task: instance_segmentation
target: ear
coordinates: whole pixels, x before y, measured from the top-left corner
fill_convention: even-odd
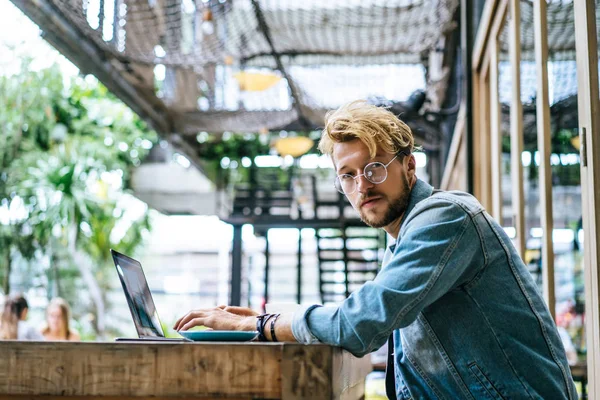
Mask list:
[[[415,155],[411,153],[409,156],[405,157],[405,165],[407,173],[408,179],[412,179],[416,172],[416,161],[414,156]]]

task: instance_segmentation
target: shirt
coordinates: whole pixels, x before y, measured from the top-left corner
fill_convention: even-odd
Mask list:
[[[43,335],[32,326],[25,321],[19,321],[17,331],[17,340],[45,341]]]

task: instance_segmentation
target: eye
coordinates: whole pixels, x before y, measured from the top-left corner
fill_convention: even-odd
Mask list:
[[[341,181],[348,181],[353,180],[353,176],[349,174],[343,174],[338,176]]]

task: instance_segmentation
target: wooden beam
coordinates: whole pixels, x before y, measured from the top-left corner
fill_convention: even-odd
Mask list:
[[[472,71],[473,96],[472,100],[473,108],[473,126],[472,145],[473,151],[471,155],[469,156],[473,158],[472,166],[473,182],[473,195],[479,199],[483,203],[481,196],[481,170],[479,166],[480,164],[481,142],[483,135],[483,123],[480,111],[482,107],[482,94],[483,88],[480,79],[481,74],[476,71]]]
[[[487,47],[490,35],[490,31],[494,20],[496,8],[503,0],[488,0],[485,4],[481,17],[473,48],[472,69],[476,71],[480,69],[482,58],[486,52]]]
[[[486,200],[485,206],[487,210],[492,210],[492,182],[491,173],[492,166],[490,161],[491,159],[491,114],[490,79],[489,67],[488,66],[487,73],[484,78],[485,90],[482,94],[486,96],[482,99],[484,106],[481,113],[485,113],[484,117],[486,126],[485,135],[485,141],[481,144],[485,147],[482,150],[482,163],[481,167],[483,172],[485,196]]]
[[[526,234],[525,230],[524,207],[523,168],[521,159],[523,150],[523,114],[521,98],[520,66],[521,58],[520,30],[521,26],[520,22],[520,0],[510,0],[509,41],[509,46],[511,70],[511,110],[510,115],[511,173],[513,222],[516,232],[516,248],[520,256],[523,258],[525,254]]]
[[[545,1],[535,1],[534,6],[534,16],[535,57],[537,76],[537,95],[536,102],[538,151],[540,155],[539,178],[540,211],[541,225],[543,231],[542,246],[542,269],[544,297],[549,308],[551,315],[555,318],[555,290],[554,267],[553,232],[553,213],[551,167],[550,163],[551,149],[551,133],[548,76],[548,40],[547,17],[547,6]]]
[[[476,112],[477,108],[475,107],[480,107],[481,86],[479,80],[479,74],[471,69],[468,69],[472,76],[471,83],[472,81],[472,104],[473,106],[471,111],[473,112],[472,119],[472,127],[471,146],[472,152],[466,156],[472,158],[471,166],[472,184],[472,194],[480,200],[479,193],[480,195],[480,183],[479,185],[480,175],[477,163],[479,150],[479,146],[481,134],[481,120],[480,115]]]
[[[450,188],[449,186],[450,182],[455,181],[455,177],[462,174],[466,176],[466,170],[457,170],[457,165],[465,166],[465,163],[460,163],[458,159],[460,155],[460,150],[464,142],[466,115],[466,108],[463,102],[460,107],[455,126],[450,147],[449,152],[441,182],[440,187],[443,190],[447,190],[456,189],[465,190],[465,188]]]
[[[485,4],[475,41],[474,46],[472,62],[472,67],[474,71],[485,69],[483,63],[491,46],[492,41],[497,40],[500,28],[504,21],[505,15],[508,8],[508,0],[488,0]]]
[[[478,149],[474,155],[474,193],[489,212],[500,221],[501,217],[501,174],[500,121],[500,109],[498,99],[498,38],[508,7],[508,0],[491,0],[486,2],[474,47],[472,63],[474,90],[474,107],[476,123],[476,130],[474,134],[474,148]]]
[[[490,125],[490,95],[489,68],[478,72],[474,80],[476,87],[476,94],[474,97],[474,102],[477,106],[474,111],[477,121],[476,130],[474,133],[474,148],[477,149],[474,153],[474,193],[484,207],[488,210],[492,209],[490,158],[490,153],[491,149],[490,144],[491,140]]]
[[[574,0],[575,33],[578,88],[578,117],[581,141],[581,176],[583,215],[583,228],[585,233],[584,254],[584,274],[586,306],[586,339],[589,385],[589,398],[600,399],[600,250],[598,231],[600,224],[600,156],[600,115],[598,69],[598,48],[595,4],[594,0]]]
[[[490,32],[490,37],[491,39],[488,45],[490,50],[492,48],[492,43],[496,43],[496,46],[498,46],[498,42],[501,32],[504,27],[509,9],[509,0],[502,0],[497,8],[496,12]]]
[[[502,226],[502,192],[501,183],[502,169],[501,156],[502,152],[501,145],[501,113],[499,99],[499,84],[498,80],[499,72],[498,64],[499,58],[499,44],[497,38],[490,43],[490,50],[491,54],[490,63],[490,79],[489,83],[490,89],[490,137],[491,182],[492,197],[491,199],[492,207],[491,214]]]
[[[482,78],[485,79],[489,73],[490,54],[489,52],[486,52],[483,58],[480,71],[479,71]]]

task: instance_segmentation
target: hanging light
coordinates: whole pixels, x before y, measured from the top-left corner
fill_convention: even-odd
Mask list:
[[[276,141],[274,146],[280,156],[284,157],[288,155],[295,158],[299,157],[305,154],[312,148],[314,144],[313,140],[307,137],[299,136],[294,137],[288,137],[282,138]]]
[[[278,83],[282,79],[277,75],[272,73],[252,72],[241,71],[234,74],[234,78],[237,80],[241,91],[263,91],[268,89],[272,87]]]
[[[581,140],[579,135],[572,137],[570,140],[571,145],[576,149],[579,151],[580,151],[581,145]]]

